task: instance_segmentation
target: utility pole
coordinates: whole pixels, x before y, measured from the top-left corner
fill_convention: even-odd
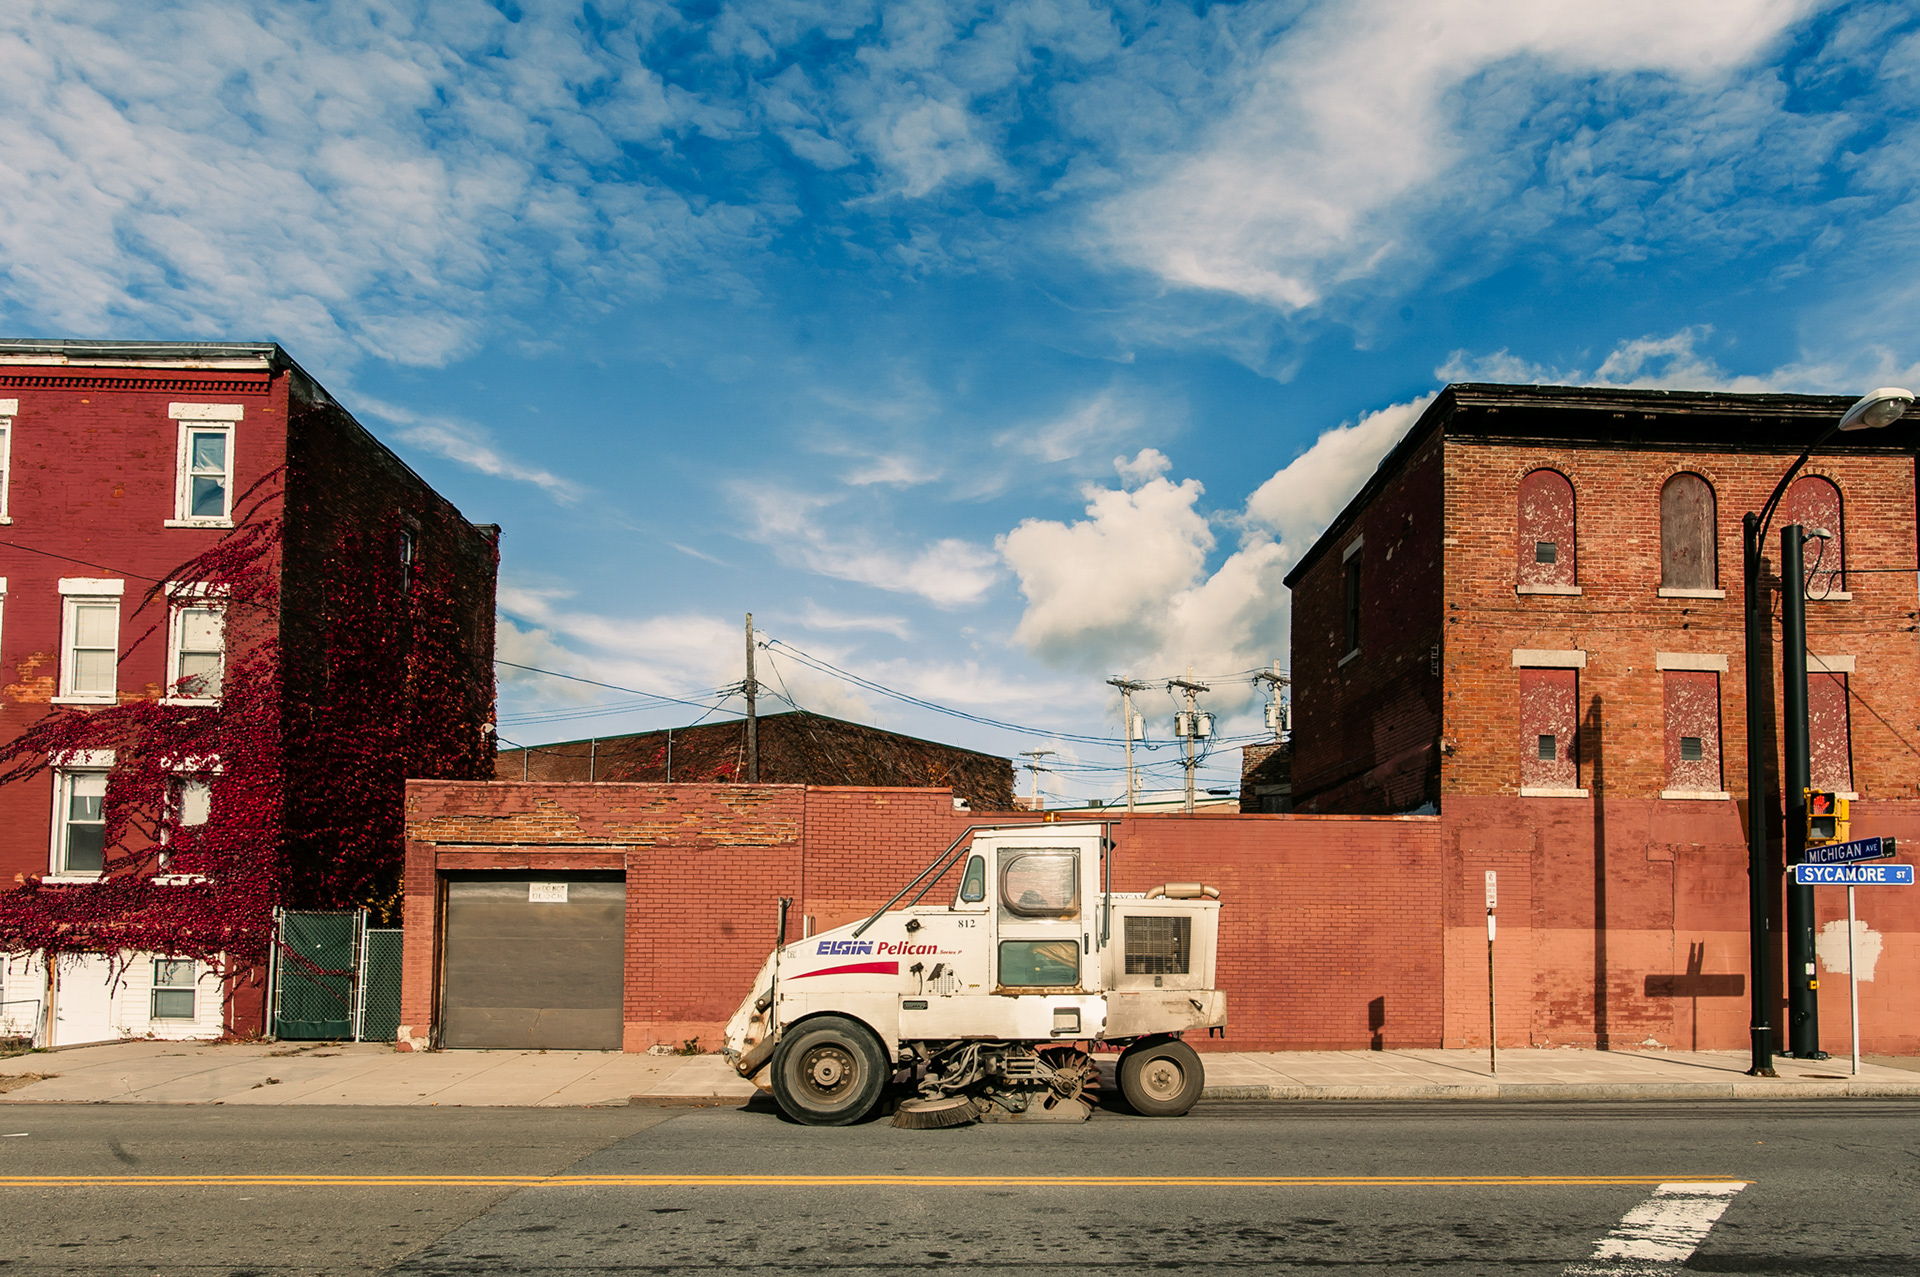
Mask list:
[[[1195,710],[1196,694],[1210,691],[1210,686],[1193,681],[1190,667],[1187,678],[1168,680],[1167,689],[1180,688],[1184,694],[1187,709],[1176,717],[1176,735],[1185,738],[1185,814],[1193,814],[1195,807],[1195,739],[1211,736],[1211,716],[1197,714]]]
[[[756,712],[757,684],[756,680],[754,631],[752,613],[745,614],[746,665],[743,688],[746,702],[745,737],[746,783],[755,784],[759,783],[759,766],[757,746],[757,717]]]
[[[1290,687],[1291,678],[1280,671],[1280,664],[1277,658],[1273,661],[1271,670],[1258,671],[1253,675],[1254,681],[1268,683],[1274,699],[1270,704],[1267,717],[1267,725],[1278,743],[1288,727],[1286,707],[1281,699],[1281,687]]]
[[[1107,679],[1108,684],[1120,689],[1123,700],[1123,718],[1125,726],[1126,757],[1127,810],[1130,815],[1134,812],[1136,795],[1136,780],[1133,757],[1133,745],[1136,734],[1134,713],[1131,708],[1131,694],[1145,689],[1148,684],[1119,677]]]
[[[1051,769],[1040,765],[1038,760],[1043,757],[1054,755],[1056,751],[1049,749],[1022,751],[1020,756],[1034,761],[1022,765],[1031,775],[1032,783],[1031,810],[1037,811],[1042,810],[1039,785],[1039,775],[1043,772],[1050,772]]]
[[[1805,616],[1806,585],[1803,552],[1807,531],[1796,522],[1781,529],[1781,551],[1784,792],[1783,863],[1789,869],[1804,859],[1807,833],[1807,790],[1811,784]],[[1790,877],[1786,884],[1788,1054],[1798,1059],[1828,1059],[1819,1046],[1817,991],[1815,972],[1813,887],[1795,884]]]

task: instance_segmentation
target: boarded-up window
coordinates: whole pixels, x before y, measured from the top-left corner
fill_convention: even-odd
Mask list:
[[[1527,788],[1572,789],[1577,787],[1577,671],[1572,669],[1547,669],[1525,668],[1520,670],[1521,784]]]
[[[1854,788],[1851,767],[1850,731],[1850,712],[1847,674],[1820,671],[1808,674],[1808,704],[1811,783],[1813,788],[1850,793]]]
[[[1573,586],[1577,584],[1575,497],[1571,482],[1556,470],[1542,469],[1529,473],[1520,482],[1517,498],[1517,583],[1522,586]]]
[[[1667,671],[1664,675],[1667,788],[1691,792],[1723,792],[1720,726],[1719,675],[1711,671]]]
[[[1792,484],[1783,498],[1774,522],[1775,529],[1798,523],[1810,533],[1817,531],[1827,533],[1827,537],[1806,541],[1803,552],[1808,596],[1816,599],[1844,590],[1844,557],[1845,543],[1841,494],[1832,482],[1820,476],[1803,476]],[[1769,558],[1778,553],[1777,549],[1769,548]]]
[[[1716,510],[1714,492],[1706,480],[1697,474],[1679,473],[1670,478],[1661,491],[1662,587],[1677,589],[1717,589]]]
[[[1358,651],[1360,647],[1361,557],[1356,553],[1348,557],[1344,566],[1345,594],[1345,653],[1350,654]]]

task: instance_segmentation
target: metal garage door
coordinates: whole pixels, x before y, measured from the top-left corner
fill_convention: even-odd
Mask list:
[[[622,1045],[625,889],[621,874],[513,874],[465,874],[448,880],[444,959],[444,1045],[454,1048],[620,1049]]]

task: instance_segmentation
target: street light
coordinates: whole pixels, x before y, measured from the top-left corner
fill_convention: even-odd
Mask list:
[[[1761,657],[1771,630],[1761,591],[1761,559],[1766,533],[1785,491],[1812,454],[1839,432],[1881,428],[1899,420],[1915,400],[1914,394],[1904,388],[1879,388],[1854,403],[1843,416],[1810,444],[1783,476],[1760,512],[1744,515],[1744,570],[1746,717],[1750,931],[1750,963],[1752,1075],[1774,1077],[1769,932],[1771,879],[1766,828],[1765,731],[1758,709],[1770,690],[1771,668]],[[1803,804],[1805,758],[1783,760],[1793,775],[1783,775],[1788,820]],[[1804,630],[1800,643],[1801,695],[1787,697],[1800,711],[1799,754],[1805,754]],[[1782,591],[1804,592],[1804,581],[1787,582],[1782,562]],[[1803,613],[1798,605],[1792,613],[1803,622]]]

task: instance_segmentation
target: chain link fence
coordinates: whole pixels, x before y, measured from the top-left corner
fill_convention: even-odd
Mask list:
[[[271,1030],[276,1038],[295,1040],[391,1041],[396,1037],[400,1013],[402,931],[367,928],[367,910],[328,912],[277,910],[270,990]]]

